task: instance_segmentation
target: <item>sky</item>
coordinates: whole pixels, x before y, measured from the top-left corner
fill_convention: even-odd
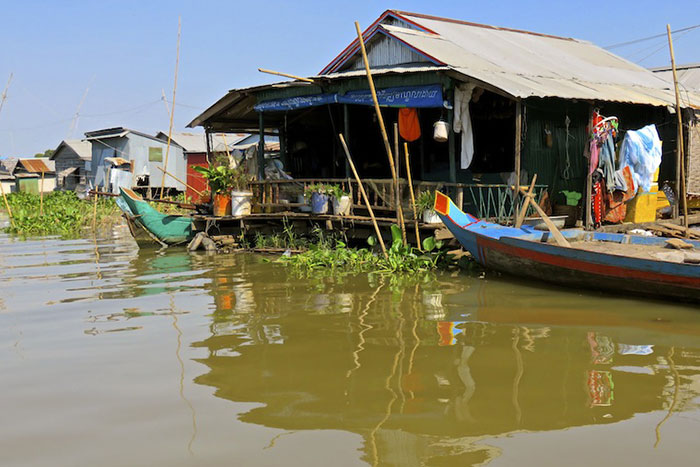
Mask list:
[[[122,126],[152,134],[168,131],[169,116],[161,95],[172,101],[179,16],[183,22],[173,131],[203,131],[186,129],[186,124],[231,89],[277,81],[281,78],[257,72],[259,67],[305,76],[316,74],[355,37],[354,21],[359,21],[363,29],[387,9],[398,9],[587,40],[603,47],[664,33],[668,22],[674,30],[700,24],[700,0],[591,2],[563,1],[491,0],[395,1],[226,1],[142,0],[64,1],[0,0],[3,21],[0,30],[0,93],[12,72],[13,77],[0,117],[0,157],[27,157],[56,147],[65,138],[81,138],[86,131]],[[667,40],[663,37],[610,50],[645,67],[669,65]],[[677,64],[700,62],[700,27],[673,37]]]

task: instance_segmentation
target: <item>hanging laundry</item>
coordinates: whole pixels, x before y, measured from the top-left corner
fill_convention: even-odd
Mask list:
[[[662,145],[655,125],[652,124],[635,131],[627,131],[620,150],[620,164],[621,168],[628,166],[631,168],[635,184],[635,193],[639,187],[646,192],[650,191],[653,177],[661,162],[662,152]]]
[[[417,109],[413,108],[400,108],[399,110],[398,121],[399,133],[402,138],[407,141],[410,142],[414,141],[420,138],[421,134],[420,122],[419,122]]]
[[[475,86],[474,84],[461,83],[455,88],[454,107],[454,118],[453,127],[454,133],[462,133],[461,144],[460,169],[467,169],[470,165],[472,161],[474,153],[474,147],[472,125],[470,115],[469,105]]]
[[[603,137],[603,139],[598,156],[598,168],[602,171],[608,191],[610,192],[614,191],[615,168],[615,149],[612,134],[608,134]]]

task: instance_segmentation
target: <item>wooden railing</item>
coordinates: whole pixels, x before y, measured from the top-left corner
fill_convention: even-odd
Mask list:
[[[438,190],[451,197],[455,204],[465,211],[483,219],[489,219],[504,222],[513,217],[513,190],[506,184],[471,184],[425,181],[413,181],[416,198],[424,191]],[[307,206],[302,197],[306,187],[312,184],[319,183],[340,185],[344,191],[349,192],[354,209],[364,211],[365,207],[356,181],[352,179],[313,178],[315,179],[274,180],[254,181],[251,188],[254,194],[253,202],[263,210],[270,212]],[[364,179],[363,183],[373,210],[386,214],[395,210],[395,188],[391,179]],[[411,212],[408,184],[405,179],[399,179],[399,197],[406,212]],[[547,187],[546,185],[535,185],[536,201],[540,200]]]

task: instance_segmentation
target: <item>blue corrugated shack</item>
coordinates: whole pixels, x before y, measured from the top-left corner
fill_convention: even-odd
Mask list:
[[[162,168],[179,179],[186,180],[186,164],[182,148],[175,144],[171,144],[168,152],[167,142],[150,135],[122,127],[116,127],[84,133],[86,140],[92,142],[91,177],[90,181],[93,187],[102,187],[105,191],[118,192],[118,187],[140,188],[145,191],[151,188],[160,188],[163,180]],[[163,186],[170,192],[186,190],[184,185],[166,174]],[[167,168],[165,166],[167,153]]]

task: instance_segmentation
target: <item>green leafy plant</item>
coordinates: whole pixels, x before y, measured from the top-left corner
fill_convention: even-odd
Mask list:
[[[350,194],[349,192],[344,190],[341,185],[337,184],[332,184],[334,185],[328,185],[328,189],[330,193],[330,195],[336,199],[336,200],[340,200],[343,196],[349,196]]]
[[[422,191],[418,196],[416,200],[416,208],[418,212],[422,212],[426,210],[432,210],[434,205],[435,199],[435,192],[430,190]]]
[[[14,224],[9,226],[4,230],[10,233],[25,237],[47,235],[58,235],[65,238],[77,238],[85,228],[90,228],[93,224],[93,215],[96,214],[96,225],[101,227],[108,226],[119,221],[121,212],[111,198],[99,198],[95,207],[92,199],[88,200],[80,200],[73,191],[54,191],[44,195],[43,204],[43,214],[40,214],[40,195],[25,193],[14,193],[6,195],[12,211]]]

